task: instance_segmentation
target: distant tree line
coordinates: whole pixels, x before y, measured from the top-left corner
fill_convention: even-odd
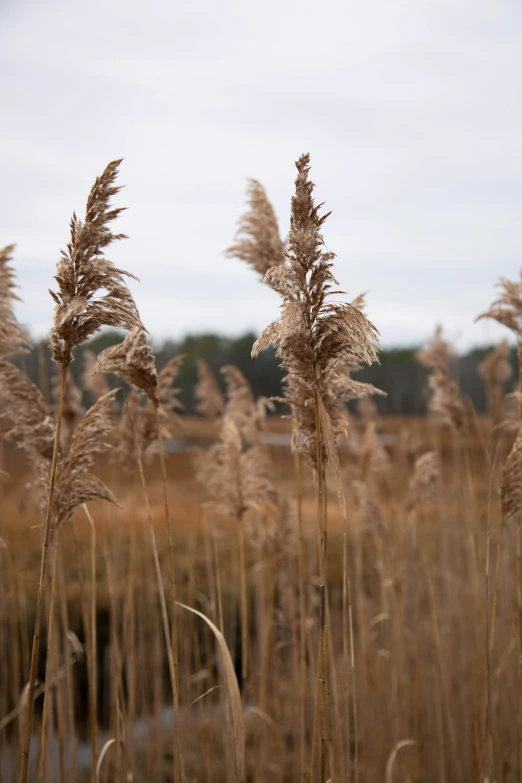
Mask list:
[[[209,333],[187,336],[180,340],[168,340],[159,345],[153,343],[158,370],[174,355],[182,354],[186,357],[177,384],[180,391],[180,399],[186,412],[193,412],[195,405],[193,392],[197,379],[197,359],[204,359],[219,377],[219,368],[229,364],[237,366],[247,377],[256,396],[276,397],[282,395],[282,381],[284,374],[273,351],[267,350],[255,359],[251,358],[251,347],[257,335],[250,333],[231,338]],[[371,383],[387,393],[387,397],[375,397],[381,414],[420,415],[426,413],[427,389],[427,372],[416,360],[417,347],[384,350],[379,354],[380,364],[364,368],[354,376],[358,380]],[[453,369],[463,396],[470,398],[479,414],[484,412],[486,403],[484,383],[477,371],[477,367],[491,347],[475,349],[455,359]],[[49,397],[55,370],[46,342],[34,343],[30,352],[17,361]],[[82,353],[84,348],[97,352],[124,339],[120,333],[108,330],[78,349],[77,356],[71,367],[72,376],[80,386],[83,367]],[[506,391],[510,391],[515,385],[517,361],[515,347],[509,356],[514,370],[513,378],[508,382]]]

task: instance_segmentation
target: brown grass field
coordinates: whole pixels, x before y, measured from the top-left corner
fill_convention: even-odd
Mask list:
[[[52,392],[43,371],[37,386],[16,363],[30,345],[14,315],[13,246],[0,253],[0,783],[381,783],[512,783],[522,780],[522,394],[504,394],[511,375],[506,342],[489,353],[479,368],[487,389],[488,415],[480,419],[452,376],[452,354],[439,329],[417,359],[428,371],[428,416],[422,419],[381,417],[371,398],[380,391],[353,378],[362,365],[378,361],[379,333],[366,316],[364,295],[346,303],[334,300],[333,254],[325,250],[321,232],[325,217],[314,203],[308,155],[300,157],[287,242],[281,241],[274,212],[260,183],[250,183],[250,211],[240,221],[237,242],[228,252],[251,265],[281,296],[281,314],[254,343],[253,355],[272,345],[286,371],[282,393],[292,416],[282,421],[267,400],[256,400],[245,376],[235,366],[222,367],[222,384],[202,361],[194,394],[198,416],[180,416],[176,381],[182,357],[171,358],[159,372],[124,273],[105,257],[106,247],[121,237],[110,229],[120,210],[110,208],[120,161],[109,164],[90,192],[83,222],[73,214],[70,239],[58,260],[50,345],[57,371]],[[485,315],[510,328],[516,339],[522,369],[522,284],[503,280],[501,296]],[[104,326],[126,331],[124,341],[95,355],[81,354],[81,390],[68,372],[76,351]],[[116,376],[121,391],[108,391],[108,373]]]
[[[487,448],[488,422],[479,422],[465,444],[452,443],[448,432],[439,440],[443,461],[443,478],[435,507],[405,512],[412,456],[399,450],[409,436],[422,451],[438,433],[427,420],[382,420],[390,463],[372,476],[374,510],[358,504],[349,484],[356,467],[343,446],[348,504],[347,527],[354,660],[343,651],[342,588],[342,523],[332,485],[328,494],[329,559],[328,572],[331,660],[328,685],[332,699],[327,732],[332,780],[472,780],[483,774],[489,740],[498,780],[516,780],[518,764],[519,660],[513,626],[516,614],[517,529],[501,526],[498,504],[498,464],[490,487],[491,453]],[[122,738],[135,780],[168,780],[171,773],[172,740],[168,724],[169,685],[159,603],[143,499],[139,486],[128,479],[118,488],[119,510],[100,504],[91,506],[96,528],[96,597],[99,659],[98,708],[100,739]],[[305,554],[306,672],[303,682],[300,656],[296,550],[272,551],[253,538],[247,556],[249,673],[242,684],[248,780],[299,781],[302,763],[309,774],[315,696],[317,577],[313,475],[303,479],[303,550]],[[219,578],[225,636],[241,680],[236,522],[214,519],[210,509],[202,509],[193,471],[192,449],[216,435],[216,428],[196,419],[186,421],[182,436],[187,448],[167,459],[178,599],[218,621],[216,583]],[[2,668],[2,715],[17,707],[28,673],[31,635],[41,546],[41,515],[30,505],[21,458],[10,451],[13,468],[2,499]],[[177,609],[180,668],[180,740],[187,781],[231,779],[222,675],[212,634],[197,619]],[[50,690],[54,717],[49,726],[48,780],[88,780],[86,666],[81,654]],[[89,576],[90,524],[80,508],[72,525],[64,529],[59,546],[59,603],[56,671],[63,670],[67,629],[85,643],[81,604],[88,604],[92,585]],[[147,481],[164,574],[168,547],[157,458],[147,467]],[[280,494],[293,497],[293,463],[288,446],[271,446]],[[18,743],[18,717],[2,728],[1,780],[10,780]],[[125,780],[126,753],[108,753],[102,780]],[[486,653],[486,561],[489,530],[490,569],[489,592],[490,658]],[[289,432],[287,423],[269,419],[268,431]],[[41,695],[36,701],[37,728],[41,719]],[[69,723],[70,700],[74,709],[74,730]],[[363,438],[362,426],[355,421],[352,428]]]

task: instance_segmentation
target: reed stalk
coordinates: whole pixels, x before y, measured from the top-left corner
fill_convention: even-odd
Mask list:
[[[98,655],[97,632],[97,609],[96,592],[97,588],[96,569],[96,527],[86,504],[82,505],[90,526],[90,568],[91,572],[90,613],[90,632],[89,641],[91,649],[90,662],[91,669],[89,694],[90,702],[90,724],[92,759],[92,769],[95,770],[98,762],[98,682],[97,659]]]
[[[67,376],[67,365],[63,364],[61,368],[61,384],[58,411],[55,431],[47,507],[44,531],[44,538],[41,557],[40,572],[31,658],[29,686],[27,696],[27,717],[21,759],[20,783],[27,783],[28,768],[30,748],[34,702],[40,643],[40,638],[43,616],[46,574],[49,545],[51,536],[53,508],[53,497],[59,450],[60,429]]]
[[[171,639],[173,654],[174,671],[176,682],[176,701],[173,707],[177,710],[179,706],[178,691],[179,693],[179,672],[178,649],[176,614],[176,584],[174,562],[174,546],[169,504],[168,495],[166,464],[162,429],[160,421],[159,408],[157,401],[154,401],[154,408],[159,450],[163,489],[165,521],[166,521],[168,536],[168,554],[170,589],[171,627]]]
[[[47,684],[53,679],[53,656],[55,613],[58,549],[58,533],[55,533],[55,538],[52,555],[51,597],[50,598],[48,627],[47,640],[47,650],[45,680],[45,688],[43,698],[43,711],[41,729],[40,756],[39,765],[39,779],[40,783],[44,783],[47,772],[46,767],[47,757],[46,753],[47,749],[48,729],[49,714],[50,708],[50,688]]]
[[[243,515],[239,520],[238,531],[238,564],[239,582],[240,604],[241,636],[241,673],[243,686],[245,685],[248,675],[248,606],[247,583],[245,540],[245,530],[244,532],[245,520]]]

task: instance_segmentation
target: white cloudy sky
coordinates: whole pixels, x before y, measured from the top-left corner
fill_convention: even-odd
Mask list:
[[[229,335],[262,327],[277,315],[278,300],[246,267],[219,254],[232,241],[237,218],[243,210],[246,177],[256,177],[264,183],[286,233],[296,157],[309,150],[319,199],[334,211],[323,230],[328,248],[337,253],[336,276],[350,296],[369,290],[369,312],[388,346],[419,342],[440,319],[459,348],[495,340],[503,330],[490,323],[473,324],[475,315],[489,305],[498,276],[515,276],[522,265],[522,6],[518,0],[270,0],[254,3],[247,0],[38,0],[0,0],[0,244],[17,243],[16,263],[24,301],[17,313],[36,335],[47,331],[53,307],[48,293],[59,250],[67,239],[69,216],[74,209],[81,213],[90,184],[110,159],[125,156],[119,202],[129,207],[119,227],[131,236],[110,257],[142,279],[133,289],[145,324],[157,338],[213,329]]]

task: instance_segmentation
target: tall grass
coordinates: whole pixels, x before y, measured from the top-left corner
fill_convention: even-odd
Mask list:
[[[361,363],[377,359],[377,331],[364,313],[364,297],[348,303],[331,302],[333,254],[326,251],[321,232],[326,218],[314,202],[308,155],[299,159],[288,240],[281,242],[273,209],[259,182],[249,184],[250,212],[241,220],[238,241],[228,252],[249,263],[282,297],[281,317],[264,331],[253,351],[274,344],[287,372],[283,395],[292,415],[284,422],[271,415],[272,401],[256,400],[244,376],[233,366],[223,368],[223,385],[203,363],[196,391],[200,420],[180,419],[175,384],[180,356],[157,374],[153,353],[122,275],[102,254],[115,236],[108,226],[120,211],[109,208],[119,163],[110,164],[89,194],[85,221],[71,220],[71,239],[58,266],[55,323],[50,337],[61,389],[57,409],[51,410],[43,393],[11,362],[25,341],[13,315],[12,246],[0,252],[0,395],[5,449],[0,514],[0,780],[5,781],[233,781],[347,781],[514,781],[520,779],[522,573],[522,445],[519,416],[509,416],[505,387],[508,374],[503,345],[482,365],[491,415],[479,420],[453,379],[451,351],[439,330],[418,358],[429,369],[430,417],[422,420],[381,419],[368,397],[378,391],[352,378]],[[83,386],[93,405],[85,412],[67,374],[75,347],[106,322],[130,331],[123,343],[85,361]],[[522,335],[522,286],[503,280],[502,296],[486,314]],[[101,373],[116,373],[126,388],[122,405]],[[288,434],[288,447],[267,446],[271,429]],[[167,451],[173,434],[186,445],[181,454]],[[209,446],[197,451],[195,435],[203,426]],[[348,414],[346,402],[360,398],[357,414]],[[66,439],[59,436],[62,419],[70,423]]]

